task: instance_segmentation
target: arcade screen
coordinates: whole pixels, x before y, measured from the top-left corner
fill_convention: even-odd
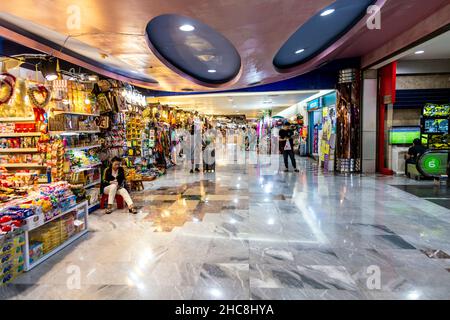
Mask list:
[[[429,134],[447,134],[449,129],[448,126],[448,119],[425,119],[424,128],[424,133]]]
[[[429,117],[445,117],[450,115],[450,105],[440,105],[428,104],[424,106],[423,114],[424,116]]]
[[[389,132],[389,144],[393,145],[397,145],[412,144],[414,140],[415,139],[419,138],[420,140],[421,132],[420,127],[392,127],[392,128]]]

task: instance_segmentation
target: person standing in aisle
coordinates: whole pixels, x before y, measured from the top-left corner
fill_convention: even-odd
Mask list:
[[[285,172],[289,172],[288,158],[290,158],[293,167],[295,172],[299,172],[296,165],[295,155],[293,150],[294,146],[293,140],[294,134],[293,130],[291,130],[289,122],[286,121],[283,126],[279,133],[279,141],[280,151],[283,155],[285,167]]]
[[[105,213],[110,215],[112,212],[116,194],[122,196],[128,207],[130,213],[136,214],[137,210],[135,209],[134,204],[128,192],[125,187],[126,178],[125,177],[125,172],[121,164],[121,159],[115,156],[111,161],[111,166],[104,171],[103,179],[104,189],[104,193],[108,195],[108,207]]]
[[[202,137],[201,130],[198,129],[199,124],[196,124],[194,120],[191,126],[190,133],[190,146],[191,164],[191,168],[190,173],[198,172],[200,172],[199,168],[200,166],[200,160],[202,149]]]

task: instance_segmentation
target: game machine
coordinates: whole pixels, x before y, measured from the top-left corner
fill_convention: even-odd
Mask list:
[[[395,126],[390,129],[388,139],[392,154],[392,162],[391,166],[392,170],[396,173],[400,173],[405,172],[405,157],[407,154],[409,149],[413,144],[413,140],[421,138],[421,126]]]
[[[434,180],[448,181],[450,142],[449,120],[450,118],[450,104],[443,105],[427,104],[423,109],[423,113],[421,119],[421,135],[423,144],[427,147],[428,151],[426,152],[418,159],[416,167],[419,174],[416,178],[420,179],[422,177],[436,179]]]

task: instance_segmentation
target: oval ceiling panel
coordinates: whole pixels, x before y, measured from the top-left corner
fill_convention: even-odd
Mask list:
[[[167,14],[156,17],[147,24],[146,33],[150,48],[165,64],[182,73],[192,80],[203,84],[220,85],[234,80],[239,74],[241,67],[241,59],[237,51],[228,39],[207,25],[195,19],[173,14]]]
[[[283,45],[274,58],[273,63],[276,68],[281,69],[288,69],[303,63],[315,57],[331,45],[352,28],[358,21],[366,15],[367,9],[370,5],[374,4],[377,0],[339,0],[320,11],[319,13],[312,17],[295,32]]]

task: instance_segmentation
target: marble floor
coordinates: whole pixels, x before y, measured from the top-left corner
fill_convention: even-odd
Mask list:
[[[18,278],[11,284],[0,288],[0,299],[297,299],[450,299],[450,210],[397,188],[395,185],[429,185],[431,182],[418,182],[399,177],[364,175],[345,176],[323,173],[312,160],[298,157],[300,173],[263,170],[263,164],[218,164],[216,172],[191,174],[182,166],[170,169],[166,175],[146,185],[145,191],[132,194],[140,210],[136,216],[122,210],[106,216],[101,209],[90,215],[90,233],[31,271]]]

